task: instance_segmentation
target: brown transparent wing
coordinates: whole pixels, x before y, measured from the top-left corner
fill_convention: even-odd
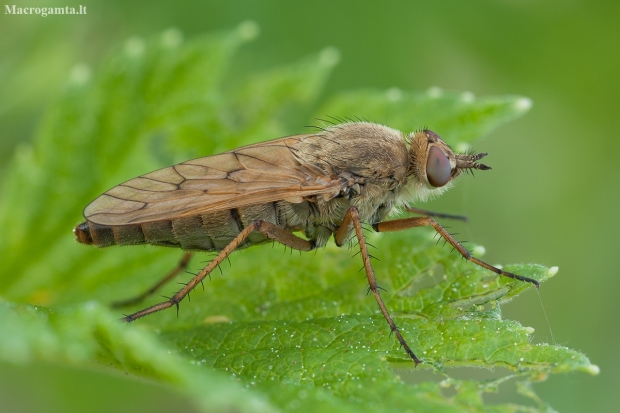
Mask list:
[[[217,155],[191,160],[132,179],[105,192],[85,208],[84,215],[88,221],[103,225],[125,225],[164,220],[234,208],[283,200],[296,203],[302,202],[305,197],[321,194],[337,195],[341,188],[341,181],[325,174],[313,166],[300,163],[295,156],[296,147],[307,135],[299,135],[247,146]]]

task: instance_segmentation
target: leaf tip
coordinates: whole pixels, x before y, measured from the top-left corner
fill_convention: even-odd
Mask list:
[[[393,87],[386,90],[386,96],[389,101],[398,101],[402,100],[404,95],[403,91],[399,88],[395,87]]]
[[[92,75],[92,71],[89,65],[82,63],[78,63],[72,67],[69,73],[69,83],[75,85],[83,85],[87,83],[91,79]]]
[[[600,373],[600,369],[597,365],[591,364],[587,366],[586,365],[585,371],[591,374],[592,375],[597,375]]]
[[[340,51],[335,47],[328,47],[324,49],[320,52],[319,60],[321,64],[327,67],[332,67],[338,64],[340,60]]]
[[[426,92],[429,97],[435,99],[441,97],[444,93],[443,89],[437,86],[432,86]]]
[[[145,52],[146,46],[145,40],[137,36],[133,36],[126,40],[124,46],[124,50],[127,55],[135,58],[141,56]]]
[[[472,92],[462,92],[460,96],[461,100],[465,103],[473,103],[475,100],[475,94]]]
[[[173,48],[177,47],[181,45],[183,41],[183,34],[181,30],[174,27],[172,27],[165,30],[161,33],[161,44],[165,47],[169,48]]]
[[[533,103],[531,99],[524,97],[520,98],[519,98],[514,102],[514,106],[516,110],[520,113],[524,113],[530,110],[533,105]]]
[[[236,32],[239,38],[244,41],[249,41],[253,40],[259,36],[260,32],[260,26],[255,22],[251,20],[247,20],[237,25]]]
[[[486,251],[485,247],[480,245],[476,245],[472,250],[473,255],[477,257],[481,257],[485,255]]]

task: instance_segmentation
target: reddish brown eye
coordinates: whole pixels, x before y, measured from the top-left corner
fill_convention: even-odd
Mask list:
[[[437,146],[432,146],[429,151],[426,169],[427,177],[430,184],[435,187],[442,187],[450,180],[451,172],[451,166],[449,161],[445,154]]]

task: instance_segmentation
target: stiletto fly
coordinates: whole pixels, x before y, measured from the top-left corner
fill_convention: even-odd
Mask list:
[[[98,246],[149,244],[180,248],[187,251],[215,251],[218,255],[168,300],[126,316],[126,321],[132,321],[167,308],[175,307],[224,260],[235,250],[274,241],[296,250],[308,251],[325,246],[332,235],[338,247],[353,238],[357,239],[369,287],[393,333],[416,365],[421,361],[410,348],[392,318],[381,297],[362,229],[364,222],[380,233],[430,225],[466,259],[497,274],[538,285],[538,281],[501,270],[474,257],[439,224],[430,213],[408,207],[409,202],[422,201],[447,191],[458,176],[469,170],[487,170],[491,168],[478,162],[486,153],[456,154],[434,131],[422,130],[406,135],[392,128],[368,122],[349,122],[322,128],[316,133],[292,136],[246,146],[216,155],[195,159],[140,176],[112,188],[94,200],[84,210],[85,221],[74,229],[78,242]],[[400,207],[422,213],[426,216],[387,220],[389,213]],[[152,292],[175,275],[178,270],[170,274],[147,293]],[[181,265],[186,265],[190,256],[186,255]]]

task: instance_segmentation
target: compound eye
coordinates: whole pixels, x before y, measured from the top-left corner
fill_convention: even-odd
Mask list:
[[[432,146],[429,151],[426,169],[427,177],[430,184],[434,187],[442,187],[449,182],[451,175],[451,166],[447,157],[442,150],[435,146]]]

